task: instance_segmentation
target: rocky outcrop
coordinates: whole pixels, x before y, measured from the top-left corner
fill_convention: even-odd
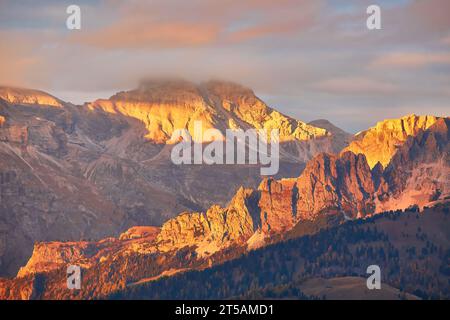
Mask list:
[[[328,132],[322,128],[307,124],[284,115],[270,108],[255,95],[252,90],[233,83],[220,81],[211,81],[202,85],[204,92],[208,93],[208,99],[217,104],[231,114],[229,118],[234,123],[245,128],[245,124],[257,129],[265,129],[269,131],[273,129],[278,129],[280,133],[280,141],[282,142],[299,140],[300,141],[327,136]]]
[[[350,218],[355,218],[358,216],[364,216],[374,212],[374,192],[376,191],[371,171],[367,163],[365,156],[361,154],[356,155],[350,152],[346,152],[339,156],[326,154],[322,154],[310,161],[302,174],[297,181],[298,190],[297,213],[302,219],[312,219],[316,218],[318,214],[338,212],[344,214]]]
[[[57,242],[40,242],[35,244],[32,254],[26,265],[19,270],[17,277],[22,278],[41,273],[48,273],[61,268],[67,267],[68,265],[75,264],[85,269],[90,268],[108,259],[121,254],[127,255],[131,252],[146,254],[157,251],[155,244],[156,239],[160,231],[160,228],[151,226],[134,226],[123,233],[117,238],[106,238],[99,241]]]
[[[297,221],[297,213],[296,206],[298,198],[298,189],[295,179],[283,179],[278,181],[271,178],[267,178],[263,180],[258,189],[260,194],[259,199],[260,217],[261,231],[265,234],[273,234],[282,233],[292,228]]]
[[[160,231],[160,228],[152,226],[136,226],[129,229],[125,232],[123,233],[119,236],[119,240],[127,240],[140,239],[145,238],[149,240],[152,240],[156,238]]]
[[[255,203],[251,204],[253,191],[249,189],[240,188],[226,208],[215,205],[210,208],[204,213],[183,213],[167,222],[163,225],[157,238],[159,250],[166,251],[177,249],[188,246],[196,246],[196,252],[202,256],[208,256],[215,252],[235,244],[241,245],[250,238],[256,229],[254,218]]]
[[[203,131],[213,127],[220,130],[241,128],[245,130],[251,128],[272,130],[277,128],[280,133],[280,141],[299,141],[328,136],[328,131],[288,117],[270,108],[255,95],[252,90],[230,82],[212,81],[198,85],[182,80],[169,80],[165,81],[144,81],[138,89],[126,92],[121,92],[106,100],[98,100],[86,106],[92,110],[97,108],[109,113],[118,114],[137,119],[145,124],[147,131],[146,138],[156,143],[169,143],[173,132],[178,129],[187,129],[196,142],[205,142],[202,137],[195,137],[194,122],[201,121]]]
[[[411,136],[416,136],[419,132],[427,129],[435,123],[440,118],[433,116],[418,116],[413,114],[397,119],[391,119],[378,122],[376,126],[355,135],[354,139],[344,151],[350,151],[356,154],[360,153],[364,154],[370,167],[373,168],[378,162],[386,168],[399,147]]]
[[[450,133],[450,118],[440,118],[431,126],[426,130],[420,131],[416,136],[408,138],[404,145],[400,147],[385,170],[383,177],[384,184],[379,187],[378,194],[379,202],[377,205],[378,211],[397,209],[405,209],[414,204],[422,208],[435,202],[444,200],[450,198],[450,147],[449,143]]]
[[[29,274],[33,274],[45,272],[48,272],[75,261],[79,261],[84,258],[89,248],[89,242],[78,241],[80,242],[61,242],[39,243],[35,244],[33,252],[26,265],[19,270],[17,277],[23,277]]]

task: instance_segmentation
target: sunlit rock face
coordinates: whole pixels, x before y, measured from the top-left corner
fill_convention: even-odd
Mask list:
[[[392,158],[383,175],[383,180],[378,191],[377,211],[397,209],[405,209],[414,204],[421,208],[443,201],[450,199],[450,118],[438,118],[435,123],[426,130],[419,131],[416,136],[408,138]]]
[[[0,98],[7,102],[12,104],[25,105],[38,105],[55,107],[62,108],[62,103],[56,98],[46,93],[41,91],[28,89],[18,88],[4,87],[0,87]]]
[[[71,264],[75,264],[83,268],[90,268],[116,255],[122,254],[126,255],[131,252],[140,253],[145,253],[156,252],[156,248],[153,244],[161,228],[150,226],[136,226],[129,229],[116,238],[111,237],[96,241],[58,242],[40,242],[35,244],[32,254],[26,265],[19,269],[17,277],[21,278],[38,273],[47,273],[60,268],[65,267]]]
[[[373,201],[375,189],[371,171],[364,156],[360,154],[356,155],[350,152],[346,152],[339,156],[324,154],[318,156],[309,162],[297,183],[298,187],[299,199],[297,203],[297,210],[299,215],[307,219],[315,218],[318,214],[334,210],[342,213],[351,218],[356,218],[358,214],[364,215],[374,212],[374,206]]]
[[[427,129],[435,123],[440,118],[427,115],[423,116],[418,116],[413,114],[397,119],[390,119],[379,122],[373,127],[356,135],[354,139],[343,151],[351,151],[356,154],[360,153],[364,154],[371,169],[379,162],[383,167],[387,166],[399,147],[411,136],[415,136],[419,131]]]
[[[20,269],[17,275],[18,277],[22,277],[28,274],[32,274],[40,272],[47,272],[56,268],[62,265],[68,264],[73,261],[78,261],[83,258],[87,251],[89,246],[89,242],[62,242],[40,243],[35,244],[32,255],[25,266]]]
[[[260,229],[265,234],[270,234],[284,232],[290,229],[297,222],[296,209],[295,207],[297,198],[296,185],[295,179],[287,179],[277,180],[269,178],[265,178],[258,187],[259,194],[260,193],[258,205],[260,209]]]
[[[254,232],[256,228],[252,216],[256,204],[250,205],[253,191],[249,189],[240,188],[234,197],[225,208],[215,205],[211,207],[204,213],[183,213],[167,222],[162,226],[161,231],[157,238],[158,242],[158,248],[163,251],[167,251],[177,249],[188,246],[196,246],[196,252],[201,256],[207,256],[232,245],[242,245]]]
[[[88,106],[90,108],[99,108],[109,113],[113,113],[137,119],[142,122],[147,130],[146,138],[156,143],[165,143],[170,140],[174,130],[179,129],[188,129],[192,136],[194,135],[194,121],[201,121],[203,129],[213,128],[216,121],[216,113],[213,107],[207,104],[201,95],[200,91],[194,84],[184,81],[175,81],[160,81],[143,83],[138,89],[126,92],[121,92],[113,96],[107,100],[98,100]]]
[[[152,226],[134,226],[136,227],[132,227],[125,232],[123,233],[119,236],[119,240],[129,240],[146,238],[147,239],[152,239],[156,238],[156,237],[160,231],[160,228]]]
[[[144,123],[148,132],[146,138],[157,143],[167,143],[175,129],[187,129],[195,139],[194,125],[195,121],[201,121],[203,130],[214,128],[221,130],[242,128],[243,129],[253,128],[270,130],[279,129],[281,141],[301,141],[330,135],[325,129],[313,126],[286,116],[272,109],[254,95],[253,91],[237,84],[226,82],[212,81],[198,85],[182,80],[170,80],[166,81],[144,81],[138,89],[126,92],[121,92],[106,100],[98,100],[87,106],[92,109],[99,108],[107,112],[119,114],[138,119]],[[197,142],[204,142],[201,137]]]
[[[220,106],[230,114],[229,119],[232,119],[233,123],[239,124],[241,123],[245,130],[246,124],[258,129],[265,129],[269,130],[276,129],[280,131],[280,141],[307,140],[320,137],[328,136],[330,134],[325,129],[304,123],[284,115],[269,107],[262,101],[256,97],[252,90],[234,83],[217,81],[211,81],[203,85],[208,94],[208,98],[215,104]]]

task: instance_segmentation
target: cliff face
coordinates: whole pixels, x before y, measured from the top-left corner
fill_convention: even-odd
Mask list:
[[[376,126],[369,129],[356,135],[354,139],[347,148],[342,151],[351,151],[356,154],[360,153],[364,154],[370,167],[373,168],[379,161],[383,167],[387,166],[398,149],[409,137],[417,135],[421,131],[426,130],[436,122],[439,118],[432,116],[422,116],[410,115],[397,119],[391,119],[382,121],[376,124]]]
[[[414,137],[409,137],[402,147],[399,148],[386,169],[383,176],[384,184],[380,186],[378,193],[381,200],[378,206],[378,212],[387,208],[404,209],[408,207],[413,203],[421,207],[445,199],[449,199],[450,185],[450,147],[449,143],[450,133],[450,118],[440,118],[427,130],[421,131]]]
[[[270,108],[254,95],[253,91],[237,84],[226,82],[212,81],[199,85],[185,81],[179,80],[177,81],[151,81],[143,82],[137,90],[119,93],[106,100],[98,100],[87,106],[91,109],[98,108],[109,113],[119,114],[136,119],[144,123],[147,130],[146,138],[156,143],[168,143],[173,132],[177,129],[187,129],[195,140],[194,121],[201,121],[203,130],[211,128],[216,128],[220,130],[241,128],[245,130],[251,128],[272,130],[277,128],[280,133],[280,141],[299,141],[328,136],[328,131],[288,117]],[[205,142],[201,136],[196,142]]]
[[[242,245],[256,230],[255,222],[252,217],[255,203],[251,203],[253,191],[249,189],[240,188],[226,208],[215,205],[210,208],[204,213],[184,213],[170,220],[163,225],[160,233],[157,238],[159,250],[166,251],[177,249],[188,246],[197,246],[196,252],[201,256],[207,256],[232,245]]]
[[[295,223],[297,219],[296,212],[296,201],[297,199],[296,184],[294,179],[283,179],[278,181],[270,178],[263,180],[258,189],[260,195],[259,197],[260,219],[261,231],[265,234],[277,234],[289,230]]]
[[[361,154],[356,155],[350,152],[346,152],[339,156],[324,154],[318,156],[309,163],[302,174],[297,181],[298,189],[298,195],[297,210],[299,215],[305,219],[314,219],[318,214],[333,211],[340,212],[351,218],[355,218],[359,215],[365,216],[367,214],[374,212],[374,196],[375,188],[371,171],[367,163],[365,156]]]

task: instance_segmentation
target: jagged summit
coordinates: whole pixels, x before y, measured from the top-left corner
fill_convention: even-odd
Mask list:
[[[252,90],[236,83],[215,80],[197,84],[184,80],[165,80],[149,80],[142,82],[138,89],[118,93],[109,99],[97,100],[87,106],[91,109],[99,109],[104,111],[138,119],[144,123],[148,131],[146,138],[157,143],[167,143],[175,129],[186,129],[193,135],[195,121],[201,121],[203,129],[214,128],[221,130],[241,128],[245,130],[251,128],[272,130],[279,129],[281,141],[301,141],[328,136],[328,130],[313,126],[287,116],[271,108],[256,96]]]
[[[406,141],[409,136],[414,136],[420,131],[426,130],[434,124],[440,118],[435,116],[427,115],[418,116],[420,115],[411,114],[398,119],[389,119],[378,122],[375,126],[365,131],[358,133],[348,147],[342,151],[351,151],[355,153],[361,153],[365,155],[371,169],[379,162],[385,167],[387,166],[400,145]]]

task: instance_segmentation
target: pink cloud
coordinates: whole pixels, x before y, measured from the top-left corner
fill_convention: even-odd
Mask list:
[[[446,0],[428,0],[426,1],[413,1],[407,8],[406,15],[410,14],[410,19],[412,19],[415,24],[419,24],[423,27],[427,27],[432,30],[436,32],[443,31],[447,31],[450,27],[450,20],[449,16],[450,8],[450,1]]]
[[[450,45],[450,35],[446,37],[444,37],[441,41],[441,43],[446,45]]]
[[[422,67],[434,64],[450,64],[450,53],[420,53],[400,52],[396,52],[383,55],[376,59],[371,63],[371,67],[386,67],[409,68],[415,68]]]
[[[42,79],[46,79],[48,75],[44,69],[41,57],[36,54],[32,54],[39,45],[39,41],[26,33],[11,31],[0,31],[0,54],[0,83],[6,85],[21,86],[28,86],[31,82],[38,77]]]
[[[290,0],[281,0],[276,2],[267,0],[248,0],[244,1],[232,0],[214,1],[194,0],[187,2],[168,3],[167,1],[157,0],[150,3],[144,2],[118,2],[112,11],[110,7],[104,7],[105,11],[118,13],[117,18],[107,22],[102,27],[71,35],[70,41],[97,47],[110,49],[115,48],[170,48],[224,44],[230,42],[242,42],[266,36],[291,34],[313,25],[323,6],[322,1]],[[252,26],[244,26],[250,21]]]
[[[398,87],[394,84],[369,78],[363,77],[356,77],[351,76],[347,77],[341,77],[324,80],[320,82],[313,84],[312,88],[330,93],[339,94],[368,94],[393,93],[398,91]]]
[[[140,21],[123,21],[122,23],[116,24],[93,33],[75,35],[72,39],[73,41],[103,48],[133,48],[156,47],[168,48],[175,47],[196,46],[210,43],[216,39],[219,30],[216,26],[204,23],[175,22],[157,23],[144,23]]]

